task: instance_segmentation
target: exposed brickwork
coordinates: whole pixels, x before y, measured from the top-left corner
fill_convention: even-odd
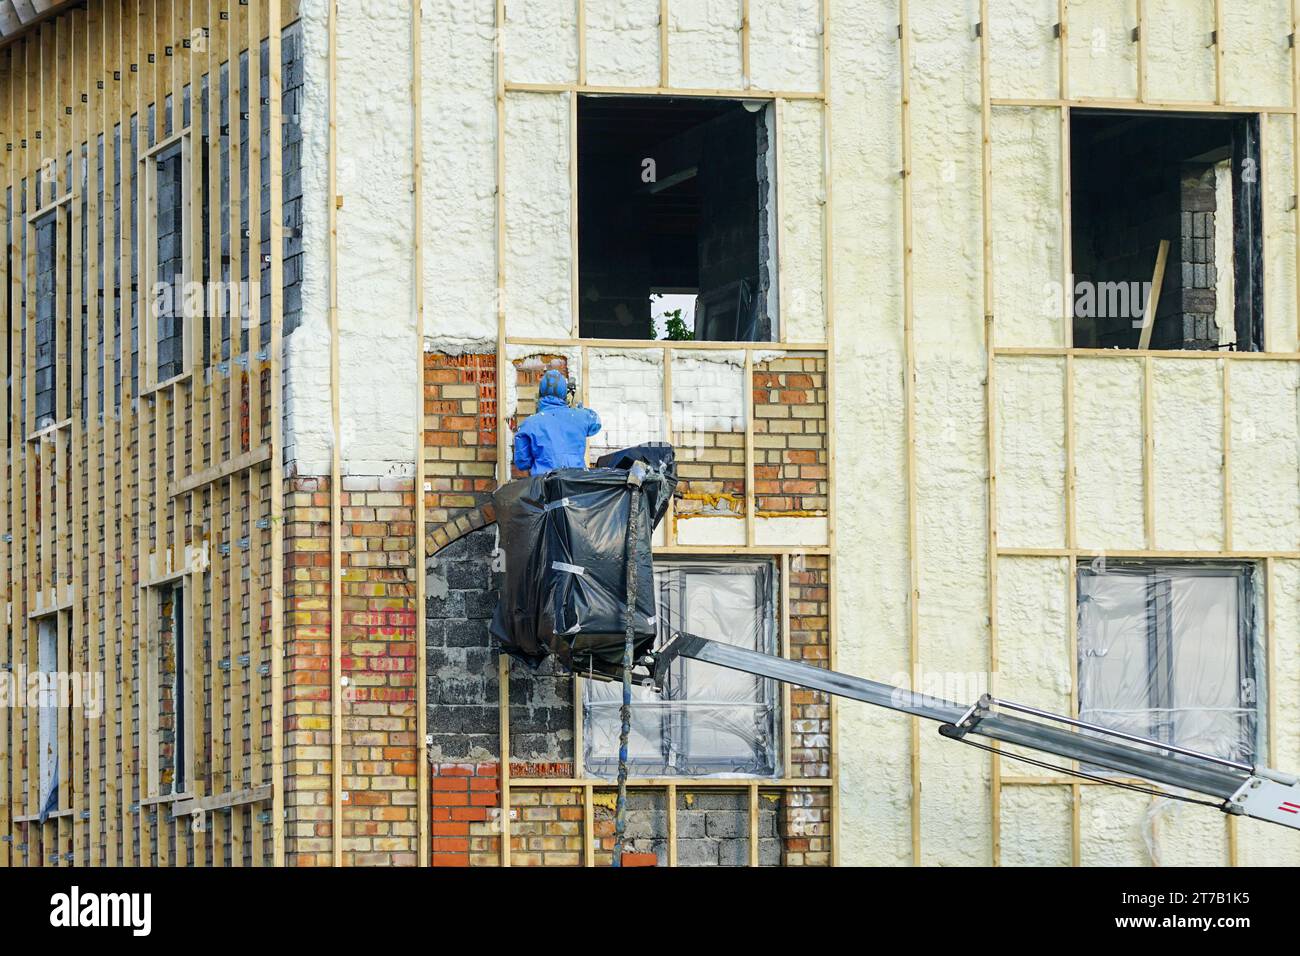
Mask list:
[[[680,517],[701,514],[728,514],[743,515],[745,504],[745,456],[743,430],[738,432],[708,431],[695,431],[674,434],[678,466],[679,483],[676,493],[675,512]]]
[[[826,556],[796,555],[790,559],[789,588],[790,658],[823,667],[829,667],[829,560]],[[831,810],[829,790],[808,788],[791,790],[785,797],[782,808],[782,835],[786,865],[830,865]],[[791,776],[829,778],[831,770],[830,735],[830,697],[822,692],[792,686],[790,692]]]
[[[549,788],[530,790],[517,788],[512,785],[509,804],[514,812],[511,822],[511,866],[580,866],[583,862],[583,791],[578,788]]]
[[[414,490],[411,478],[347,477],[343,481],[342,512],[342,673],[347,684],[343,694],[343,787],[345,792],[343,830],[344,865],[414,865],[416,858],[416,737],[417,697],[415,683],[416,637],[412,557],[414,544]]]
[[[781,814],[781,828],[784,866],[829,866],[831,862],[831,806],[830,791],[824,788],[812,789],[793,788],[783,795]]]
[[[810,357],[789,356],[756,365],[754,372],[754,432],[756,512],[760,513],[825,512],[828,506],[828,483],[826,365],[824,356]]]
[[[284,499],[285,532],[285,693],[284,698],[286,799],[286,862],[290,865],[328,865],[331,861],[330,748],[330,492],[327,478],[289,478]]]
[[[438,866],[496,865],[499,861],[500,847],[499,807],[500,801],[500,771],[497,762],[484,763],[450,763],[433,765],[430,769],[431,831],[431,865]]]
[[[790,560],[789,591],[790,658],[821,667],[829,667],[829,558],[817,555],[795,555]],[[823,778],[830,774],[830,698],[823,692],[791,687],[792,775]]]
[[[426,639],[430,677],[425,692],[431,747],[432,863],[443,866],[498,866],[501,854],[498,652],[487,629],[500,587],[489,495],[494,485],[495,357],[490,355],[454,357],[426,354],[426,461],[429,465]],[[570,678],[549,666],[534,671],[513,663],[510,675],[510,857],[516,866],[576,866],[584,864],[583,788],[527,786],[530,779],[572,777],[574,711]],[[795,358],[764,363],[755,370],[756,440],[761,464],[773,467],[767,492],[760,492],[760,510],[825,510],[826,483],[824,360]],[[726,402],[716,396],[711,426],[676,435],[685,497],[676,502],[679,515],[722,510],[743,514],[744,470],[743,401],[728,415]],[[683,790],[678,793],[677,853],[679,865],[748,865],[750,827],[747,790]],[[828,863],[829,799],[824,789],[763,792],[760,802],[759,857],[761,865]],[[796,555],[791,564],[791,651],[793,658],[828,664],[827,559]],[[795,691],[792,703],[792,764],[795,775],[823,777],[829,773],[829,708],[825,696]],[[668,865],[666,792],[638,789],[629,798],[629,865]],[[540,355],[512,360],[518,397],[513,425],[536,409],[536,384],[547,368],[568,369],[563,356]],[[593,809],[594,865],[610,865],[614,843],[613,793],[598,789]]]
[[[426,494],[426,523],[433,528],[442,525],[488,502],[495,487],[497,390],[494,354],[469,354],[457,357],[428,351],[424,357],[424,400],[425,422],[424,442]]]
[[[416,646],[413,572],[414,492],[411,479],[345,478],[342,491],[342,641],[343,789],[343,862],[347,865],[413,865],[416,858]],[[331,820],[330,553],[328,479],[292,478],[286,501],[286,755],[289,862],[300,866],[330,863],[334,837]]]

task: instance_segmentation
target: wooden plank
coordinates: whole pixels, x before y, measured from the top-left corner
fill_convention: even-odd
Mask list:
[[[173,815],[177,817],[185,816],[198,812],[211,812],[262,803],[272,798],[273,788],[269,783],[229,792],[215,794],[204,797],[175,802],[172,808]]]
[[[67,145],[72,154],[72,177],[66,191],[75,198],[68,209],[72,235],[70,304],[78,315],[69,317],[69,344],[71,375],[70,415],[72,420],[68,456],[71,497],[71,543],[63,558],[75,582],[88,577],[87,542],[83,528],[85,488],[89,459],[86,434],[90,419],[83,419],[83,372],[87,372],[81,310],[84,257],[81,244],[83,219],[82,206],[89,181],[82,187],[83,143],[81,93],[85,92],[84,71],[88,65],[84,55],[78,55],[78,43],[84,44],[87,27],[86,11],[79,9],[60,20],[60,62],[66,74],[62,104],[65,110],[64,127],[68,136]],[[87,866],[89,853],[87,821],[82,817],[88,801],[86,782],[88,774],[86,747],[88,728],[85,708],[76,706],[69,713],[72,725],[70,794],[72,810],[70,863]],[[72,609],[70,624],[70,670],[75,673],[88,673],[89,641],[86,627],[94,585],[92,581],[90,591],[82,591]],[[87,226],[87,243],[92,236]]]
[[[1136,18],[1137,22],[1136,35],[1137,55],[1136,59],[1137,79],[1137,99],[1139,103],[1148,103],[1147,88],[1147,53],[1148,21],[1145,0],[1136,0]]]
[[[7,611],[0,621],[0,665],[12,671],[18,660],[13,642],[16,631],[12,621],[10,599],[13,593],[11,533],[12,527],[10,514],[14,489],[10,474],[13,416],[7,414],[7,422],[0,430],[0,487],[3,499],[0,503],[0,573],[3,577],[0,593],[5,599]],[[11,729],[19,720],[12,707],[0,708],[0,838],[0,868],[14,865],[13,785],[14,759],[18,752],[11,742]],[[13,86],[9,70],[11,53],[5,50],[0,57],[0,184],[8,185],[12,179],[13,123],[10,108]],[[10,377],[4,388],[7,413],[13,393],[11,334],[16,324],[11,306],[14,285],[8,263],[12,261],[13,244],[6,238],[5,282],[9,291],[0,298],[0,314],[4,332],[0,343],[5,351],[5,364],[9,365]],[[13,217],[11,199],[4,199],[3,208],[6,234],[12,229]]]
[[[282,392],[283,380],[282,366],[284,295],[283,127],[283,86],[281,32],[271,29],[269,91],[270,133],[271,283],[270,374],[271,392],[270,552],[271,682],[271,775],[272,797],[271,817],[272,863],[278,867],[285,865],[284,826],[284,684],[283,589],[284,573]],[[288,10],[281,10],[281,0],[267,0],[269,23],[281,23]],[[419,647],[424,644],[420,630]]]
[[[744,407],[744,440],[745,486],[744,496],[745,546],[751,549],[756,544],[755,523],[755,513],[757,509],[757,497],[755,485],[755,452],[754,429],[755,400],[752,352],[746,350],[743,368],[744,379],[742,383]],[[670,357],[670,352],[665,349],[665,358]]]
[[[224,297],[209,319],[210,347],[208,379],[208,468],[213,468],[236,452],[226,450],[229,387],[222,379],[232,373],[238,324],[239,278],[234,272],[232,256],[222,263],[222,229],[219,211],[210,217],[214,274],[232,292],[232,297]],[[206,788],[213,793],[227,790],[224,762],[224,675],[217,666],[228,632],[223,615],[226,563],[215,553],[209,579],[208,633],[210,637],[207,668],[209,713],[207,729],[211,764]],[[232,25],[226,0],[209,0],[209,50],[211,101],[209,121],[211,196],[221,197],[221,162],[223,154],[228,162],[237,155],[222,146],[222,63],[224,53],[226,84],[225,106],[227,123],[235,124],[239,106],[230,94]],[[226,482],[218,480],[206,485],[208,533],[214,553],[224,532]],[[213,865],[222,865],[226,858],[224,838],[227,820],[219,814],[208,820],[204,840]],[[227,230],[233,253],[239,231],[233,211],[227,210]],[[233,65],[237,74],[238,61],[236,44]]]
[[[989,693],[996,696],[999,668],[998,625],[997,491],[996,362],[994,356],[996,333],[994,306],[994,272],[992,215],[993,203],[990,88],[989,17],[988,0],[980,0],[979,11],[980,25],[979,42],[981,106],[981,191],[983,324],[985,352],[985,393],[987,480],[986,545],[987,580]],[[991,862],[995,867],[1001,863],[1001,760],[998,753],[990,753],[990,804]],[[1063,58],[1066,45],[1063,34],[1058,47]]]
[[[25,162],[26,208],[30,211],[38,208],[41,189],[38,172],[40,164],[40,60],[39,37],[34,35],[24,45],[26,75],[24,84],[25,114],[23,140],[26,144]],[[26,582],[25,610],[34,607],[36,595],[45,582],[36,529],[39,464],[38,451],[27,446],[24,487],[25,539],[22,568]],[[24,435],[35,429],[35,240],[25,228],[22,234],[26,252],[23,265],[26,275],[24,311],[24,389],[26,406]],[[39,797],[35,783],[39,766],[38,730],[34,716],[29,710],[26,716],[27,781],[26,807],[29,815],[39,814]],[[40,865],[41,831],[29,825],[25,828],[26,866]],[[26,664],[30,670],[38,661],[36,629],[28,625],[27,630]]]
[[[416,1],[412,6],[411,34],[412,56],[411,103],[412,107],[413,223],[413,289],[416,331],[416,373],[420,386],[414,421],[415,472],[414,489],[415,514],[413,550],[413,573],[415,589],[416,697],[416,753],[417,799],[416,820],[417,866],[428,867],[431,848],[430,813],[430,774],[427,737],[428,710],[427,691],[426,590],[426,512],[423,379],[424,375],[425,300],[424,265],[424,154],[423,89],[422,4]],[[576,210],[576,193],[572,205]]]
[[[750,0],[741,0],[741,49],[742,71],[742,86],[747,89],[751,86],[751,21]],[[823,4],[823,12],[827,5]],[[781,170],[779,164],[776,169]]]
[[[1148,296],[1142,322],[1141,332],[1139,340],[1139,349],[1145,351],[1149,349],[1163,283],[1170,245],[1168,240],[1162,239],[1159,243],[1150,292]]]
[[[749,866],[757,868],[760,864],[760,828],[759,791],[757,783],[751,783],[748,788],[748,826]]]
[[[568,95],[569,127],[568,145],[569,155],[568,163],[570,198],[569,206],[570,256],[570,280],[571,336],[575,339],[580,338],[580,317],[579,216],[578,93],[571,91]]]
[[[920,688],[919,595],[919,531],[916,496],[915,419],[916,415],[915,378],[913,224],[910,27],[908,0],[900,0],[900,56],[902,147],[903,316],[904,322],[904,415],[909,576],[909,643],[910,681],[913,689]],[[910,809],[912,858],[913,866],[921,863],[921,822],[920,729],[919,718],[912,717],[910,723],[910,770],[911,790]]]
[[[583,855],[584,867],[595,867],[594,812],[594,796],[592,784],[587,784],[583,789],[584,800],[583,805]],[[670,810],[670,822],[675,814]],[[575,775],[581,777],[581,773]]]
[[[206,355],[202,349],[204,315],[211,278],[204,270],[204,163],[207,158],[203,120],[203,85],[206,62],[206,43],[194,39],[206,24],[206,4],[201,0],[177,0],[183,4],[183,19],[175,39],[180,69],[185,70],[190,92],[190,106],[186,235],[188,255],[187,280],[203,282],[205,306],[195,316],[186,304],[184,320],[185,353],[190,379],[188,393],[188,460],[184,468],[190,475],[206,466],[203,422],[211,386],[205,381]],[[186,581],[183,632],[186,638],[184,674],[178,676],[185,689],[185,731],[187,790],[200,796],[208,792],[207,768],[203,765],[208,707],[205,698],[205,667],[197,656],[207,644],[204,579],[197,576]],[[202,833],[195,832],[187,820],[176,823],[177,844],[185,848],[187,865],[206,865],[207,857]],[[204,495],[196,491],[183,502],[188,540],[196,545],[205,540]]]
[[[500,862],[503,867],[509,867],[511,863],[511,848],[510,759],[509,702],[510,656],[504,653],[498,653],[498,700],[500,761]]]
[[[564,93],[575,91],[583,95],[620,95],[646,97],[670,96],[679,97],[738,99],[777,99],[820,100],[824,98],[821,91],[758,89],[751,87],[738,89],[674,87],[664,85],[647,87],[629,87],[575,83],[533,83],[507,82],[503,92],[537,93]]]
[[[88,226],[87,341],[88,372],[87,379],[87,512],[89,516],[89,540],[86,550],[89,588],[88,601],[88,669],[91,674],[104,674],[101,645],[105,636],[102,613],[105,558],[103,518],[104,514],[102,466],[103,409],[100,394],[103,378],[98,357],[103,345],[100,332],[102,317],[99,292],[103,269],[100,245],[98,170],[101,154],[98,143],[102,96],[97,82],[102,74],[103,9],[98,5],[88,10],[85,29],[76,48],[85,58],[85,73],[78,78],[85,97],[81,118],[87,145],[87,222]],[[87,865],[102,864],[103,838],[100,815],[104,800],[102,768],[104,722],[102,713],[88,717],[89,750],[88,819],[86,828],[87,852],[80,859]]]
[[[1071,555],[1067,567],[1067,612],[1070,684],[1070,716],[1077,720],[1079,716],[1078,615],[1077,559]],[[1077,867],[1081,865],[1081,794],[1079,778],[1071,777],[1071,801],[1070,818],[1071,848],[1071,865]],[[1078,761],[1071,761],[1072,769],[1078,770]]]
[[[669,45],[669,0],[659,0],[658,29],[660,61],[659,78],[659,84],[662,89],[671,87],[669,63],[670,56]]]
[[[341,687],[342,626],[341,543],[341,464],[339,454],[341,439],[338,285],[338,209],[342,198],[338,192],[337,86],[338,82],[338,0],[330,0],[328,27],[329,97],[329,140],[327,180],[329,243],[329,301],[332,437],[330,494],[331,498],[331,601],[331,742],[332,810],[331,848],[333,865],[342,866],[343,815],[342,808],[342,741],[343,737]]]
[[[700,341],[669,342],[662,340],[653,340],[583,338],[582,344],[589,348],[638,350],[642,349],[661,350],[666,348],[693,352],[714,350],[731,352],[742,351],[771,352],[774,347],[771,341],[752,342]],[[571,339],[511,336],[506,339],[508,345],[544,349],[570,349],[574,345]],[[828,343],[793,343],[781,342],[780,351],[796,353],[818,353],[827,351]]]
[[[1147,549],[1154,551],[1156,547],[1155,484],[1155,458],[1153,375],[1153,359],[1148,355],[1143,361],[1142,424],[1143,438],[1143,479],[1145,532]]]
[[[587,81],[586,11],[586,0],[576,0],[576,28],[578,59],[577,81],[579,85],[586,85]]]
[[[1223,361],[1221,370],[1222,380],[1222,417],[1221,422],[1222,448],[1223,526],[1222,538],[1224,551],[1233,551],[1233,500],[1232,477],[1232,430],[1231,407],[1231,362]]]
[[[1219,105],[1225,104],[1224,36],[1223,0],[1214,0],[1214,34],[1212,43],[1214,51],[1215,89],[1215,102]]]
[[[669,783],[666,787],[667,818],[666,822],[668,867],[675,868],[678,864],[678,837],[677,814],[677,784]]]
[[[105,140],[104,207],[105,254],[104,419],[104,529],[105,585],[104,630],[106,674],[106,712],[104,786],[104,825],[107,843],[104,862],[108,866],[116,866],[122,858],[121,839],[123,821],[120,760],[122,752],[122,712],[119,707],[120,670],[118,640],[120,629],[119,575],[123,574],[118,516],[121,433],[120,429],[121,411],[117,403],[121,367],[120,355],[114,353],[114,329],[119,328],[123,311],[118,289],[112,278],[121,265],[120,251],[114,262],[114,246],[121,241],[121,214],[115,206],[121,191],[113,170],[123,162],[121,143],[115,140],[114,131],[122,117],[121,72],[122,62],[121,7],[106,7],[102,41],[103,58],[101,77],[105,87],[101,111]]]
[[[995,351],[998,356],[1041,357],[1060,356],[1071,354],[1078,358],[1130,360],[1147,358],[1189,360],[1204,360],[1241,362],[1250,361],[1293,362],[1300,361],[1300,352],[1261,352],[1194,350],[1166,350],[1112,349],[1056,347],[1022,347],[1000,346]]]

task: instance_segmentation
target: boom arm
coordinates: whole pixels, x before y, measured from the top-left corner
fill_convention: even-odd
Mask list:
[[[984,695],[977,703],[968,706],[919,694],[913,691],[710,640],[685,632],[677,632],[665,647],[653,655],[654,684],[661,687],[668,667],[676,657],[684,657],[837,695],[938,722],[941,735],[959,741],[971,735],[1060,757],[1218,799],[1218,807],[1226,813],[1248,816],[1300,829],[1300,779],[1294,776],[1123,733]]]

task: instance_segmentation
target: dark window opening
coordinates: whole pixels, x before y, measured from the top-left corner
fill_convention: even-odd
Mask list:
[[[1071,296],[1075,346],[1087,348],[1137,348],[1143,345],[1145,309],[1154,297],[1157,306],[1146,336],[1147,348],[1254,351],[1263,349],[1262,245],[1258,117],[1077,111],[1071,117],[1073,281]],[[1169,244],[1162,282],[1156,283],[1156,263],[1162,240]]]
[[[179,375],[185,370],[184,340],[185,262],[186,257],[184,211],[185,189],[185,153],[182,142],[178,141],[161,152],[156,158],[156,256],[157,270],[155,295],[162,289],[169,290],[157,299],[157,381],[166,381]]]
[[[57,208],[35,221],[36,248],[35,357],[35,413],[37,429],[48,427],[56,422],[56,367],[55,362],[56,340],[57,302],[59,280],[58,269],[60,213]]]
[[[185,586],[180,581],[160,589],[160,652],[157,662],[157,710],[160,783],[162,793],[184,793],[188,782],[186,772],[186,716],[187,690],[184,677],[187,664],[187,639],[184,629]]]
[[[732,100],[597,96],[578,99],[579,334],[586,338],[686,339],[721,341],[763,341],[775,338],[777,312],[774,221],[775,194],[770,105]]]

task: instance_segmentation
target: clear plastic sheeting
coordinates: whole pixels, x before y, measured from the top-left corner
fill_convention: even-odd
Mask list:
[[[1253,564],[1195,563],[1098,564],[1078,570],[1078,635],[1080,719],[1120,731],[1162,741],[1207,754],[1251,763],[1260,750],[1262,728],[1258,716],[1263,706],[1264,644],[1258,613],[1257,576]]]
[[[631,775],[640,777],[734,775],[773,777],[779,765],[779,692],[775,681],[681,657],[674,661],[665,678],[661,695],[648,687],[634,687],[628,757]],[[655,562],[654,580],[657,604],[655,648],[662,647],[676,630],[684,630],[714,640],[769,654],[778,653],[774,601],[775,571],[770,561],[660,561]],[[614,777],[618,766],[620,685],[588,680],[584,685],[584,758],[586,769],[595,776]]]

